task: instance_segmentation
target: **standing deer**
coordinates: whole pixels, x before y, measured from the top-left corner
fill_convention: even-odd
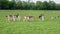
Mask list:
[[[43,22],[45,18],[44,15],[44,14],[41,14],[39,17]]]
[[[34,18],[34,16],[25,16],[24,19],[24,21],[29,21],[29,20]]]
[[[19,14],[15,15],[16,14],[11,14],[7,16],[6,16],[9,22],[10,21],[20,20],[20,18]]]
[[[7,16],[6,16],[9,22],[10,21],[15,21],[15,19],[13,15],[12,14]]]
[[[20,18],[19,14],[16,14],[15,16],[14,14],[15,20],[20,20],[21,16]]]

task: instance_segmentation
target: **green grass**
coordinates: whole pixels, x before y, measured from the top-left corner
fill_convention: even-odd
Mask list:
[[[60,16],[60,10],[56,11],[58,10],[54,11],[56,10],[0,10],[0,34],[60,34],[60,18],[58,19],[51,20],[49,17],[52,16]],[[8,22],[6,17],[5,16],[11,13],[17,13],[15,14],[19,13],[21,16],[21,21],[18,21]],[[32,20],[26,22],[22,21],[23,20],[23,16],[28,16],[26,15],[32,15],[36,17],[34,18],[36,19]],[[45,17],[45,19],[46,20],[42,21],[37,17],[42,13],[44,13]]]

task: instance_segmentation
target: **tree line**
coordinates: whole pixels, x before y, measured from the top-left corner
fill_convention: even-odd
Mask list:
[[[0,0],[0,10],[18,10],[16,9],[23,10],[60,10],[60,4],[58,4],[53,1],[48,1],[50,2],[44,1],[45,2],[37,1],[36,3],[32,2],[20,1],[18,1],[18,2],[14,0],[10,1],[6,0]]]

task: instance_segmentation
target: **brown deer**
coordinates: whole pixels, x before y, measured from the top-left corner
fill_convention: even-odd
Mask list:
[[[19,14],[15,15],[16,14],[11,14],[7,16],[6,16],[9,22],[10,21],[20,20],[20,18]]]
[[[16,14],[15,16],[14,14],[15,20],[20,20],[21,16],[20,18],[19,14]]]
[[[34,18],[34,16],[25,16],[24,19],[24,21],[29,21],[29,20]]]
[[[9,22],[10,21],[15,21],[15,19],[13,15],[11,14],[7,16],[6,16]]]
[[[45,18],[44,15],[44,14],[41,14],[39,17],[43,22]]]

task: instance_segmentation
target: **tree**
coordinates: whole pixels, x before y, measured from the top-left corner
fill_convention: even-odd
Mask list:
[[[37,11],[38,10],[43,9],[43,3],[41,1],[37,1],[36,4]]]
[[[36,10],[34,9],[39,10],[60,10],[60,4],[56,4],[54,1],[48,1],[50,2],[44,1],[45,2],[37,1],[36,3],[32,2],[29,1],[31,0],[26,1],[28,2],[17,0],[19,1],[15,0],[10,1],[6,0],[0,0],[0,9],[13,9],[11,10],[15,9],[26,10]]]
[[[22,3],[22,8],[26,10],[29,8],[27,7],[28,5],[28,3],[24,1]]]
[[[55,6],[56,10],[60,10],[60,4],[56,4],[56,8]]]
[[[11,7],[12,5],[11,9],[16,9],[16,1],[14,0],[11,1]]]
[[[31,2],[30,5],[30,9],[32,10],[36,9],[35,3],[33,2]]]
[[[7,0],[3,1],[5,0],[0,0],[0,9],[8,9],[9,8],[8,5],[8,1]]]
[[[49,8],[50,10],[54,10],[56,6],[56,3],[52,1],[49,1]]]
[[[48,10],[49,9],[49,5],[47,1],[44,1],[43,4],[43,8],[44,10]]]
[[[20,1],[19,0],[16,4],[16,9],[23,9],[22,6],[22,2]]]

